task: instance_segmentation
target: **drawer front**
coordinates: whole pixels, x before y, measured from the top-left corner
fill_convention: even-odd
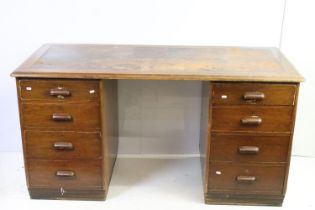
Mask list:
[[[209,191],[222,191],[238,193],[255,193],[278,194],[282,194],[284,182],[285,172],[285,166],[261,165],[246,165],[224,164],[219,164],[210,164],[209,171],[209,181],[208,183]]]
[[[27,79],[19,80],[19,84],[20,96],[22,101],[27,100],[39,100],[62,101],[84,101],[99,100],[99,80],[70,80],[48,79],[50,80],[44,79],[36,79],[32,80]]]
[[[58,159],[96,159],[102,157],[101,148],[101,141],[99,132],[69,132],[31,131],[25,131],[26,158]]]
[[[289,106],[241,106],[243,107],[235,106],[219,106],[217,107],[213,107],[212,114],[212,130],[219,131],[237,131],[260,132],[291,132],[291,124],[293,113],[293,107]]]
[[[25,128],[56,128],[61,130],[68,129],[82,129],[80,130],[89,129],[100,129],[99,103],[61,103],[63,104],[55,103],[22,103],[22,116],[23,124]]]
[[[212,99],[212,103],[216,105],[229,105],[252,104],[275,105],[294,105],[294,103],[297,87],[296,85],[282,84],[246,83],[214,83],[213,86]]]
[[[290,139],[290,136],[252,136],[244,135],[214,134],[211,136],[210,157],[210,161],[227,161],[250,162],[286,162],[288,157],[288,151]]]
[[[89,188],[96,188],[98,189],[102,188],[102,180],[101,176],[102,174],[101,161],[97,160],[87,161],[88,160],[73,161],[49,160],[45,160],[27,159],[28,171],[28,179],[30,187],[46,187],[59,189],[62,188],[76,189]]]

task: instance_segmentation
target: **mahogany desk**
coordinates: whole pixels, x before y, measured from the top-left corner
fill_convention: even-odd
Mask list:
[[[59,199],[87,199],[94,200],[105,199],[117,153],[118,128],[117,107],[117,79],[154,80],[202,80],[202,106],[200,136],[200,149],[205,203],[265,205],[281,205],[285,195],[288,175],[299,84],[303,79],[277,48],[204,47],[107,45],[44,45],[11,75],[16,77],[26,174],[29,193],[32,198]]]

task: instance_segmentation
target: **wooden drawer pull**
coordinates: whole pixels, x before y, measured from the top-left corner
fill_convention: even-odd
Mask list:
[[[72,120],[72,116],[68,114],[59,114],[55,113],[51,116],[52,120],[57,121],[70,121]]]
[[[251,183],[255,181],[256,181],[256,177],[254,176],[237,176],[236,179],[238,182],[243,183]]]
[[[69,142],[56,142],[53,144],[53,148],[57,150],[61,150],[63,151],[68,150],[66,151],[70,150],[73,150],[74,148],[73,144]]]
[[[262,122],[262,118],[261,118],[257,116],[249,116],[251,117],[246,117],[241,119],[241,123],[244,125],[260,125]]]
[[[242,154],[257,154],[259,151],[259,147],[255,146],[240,146],[238,149],[239,153]]]
[[[50,91],[50,95],[53,96],[57,96],[59,98],[60,96],[64,97],[67,96],[71,96],[71,92],[68,90],[62,89],[58,89],[58,88],[56,89],[51,89]]]
[[[265,97],[264,93],[256,91],[252,92],[247,92],[243,95],[243,99],[246,100],[263,100]]]
[[[74,177],[75,176],[75,172],[74,171],[70,171],[58,170],[55,175],[58,177]]]

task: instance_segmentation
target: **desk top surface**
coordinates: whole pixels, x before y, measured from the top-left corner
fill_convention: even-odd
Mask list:
[[[76,45],[46,44],[37,51],[16,70],[11,75],[15,77],[21,77],[30,78],[34,77],[41,78],[65,78],[110,79],[137,79],[160,80],[198,80],[221,81],[253,81],[276,82],[300,82],[304,79],[294,68],[277,48],[253,48],[231,47],[175,46],[156,46],[134,45]]]

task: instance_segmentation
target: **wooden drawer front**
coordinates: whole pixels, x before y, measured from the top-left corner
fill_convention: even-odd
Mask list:
[[[252,104],[275,105],[293,105],[296,93],[297,85],[281,84],[277,84],[255,83],[214,83],[213,88],[212,103],[216,105],[218,104],[227,105]]]
[[[38,187],[61,188],[61,187],[66,188],[76,189],[85,188],[102,188],[102,180],[101,176],[102,172],[101,167],[101,160],[95,160],[89,161],[85,160],[75,161],[48,160],[44,160],[28,159],[28,166],[29,176],[28,178],[30,187]]]
[[[283,190],[284,181],[285,173],[285,166],[263,165],[245,165],[223,164],[210,164],[209,171],[209,184],[208,182],[209,191],[228,191],[251,193],[257,192],[258,193],[262,193],[281,194]]]
[[[247,131],[260,132],[291,132],[291,124],[293,112],[293,107],[289,106],[241,106],[243,107],[235,106],[220,106],[216,107],[213,107],[212,116],[212,130],[219,131]]]
[[[65,129],[96,129],[100,128],[99,103],[79,103],[71,104],[67,103],[63,104],[53,103],[48,104],[38,103],[22,103],[22,109],[23,117],[22,115],[23,123],[24,127],[29,128],[57,128],[62,130]],[[52,118],[55,117],[55,119]]]
[[[210,161],[228,161],[251,162],[285,162],[287,161],[290,136],[259,136],[237,135],[220,134],[216,135],[215,134],[211,136],[210,157]]]
[[[48,79],[50,80],[44,79],[38,79],[30,80],[26,79],[24,80],[19,80],[20,89],[20,94],[21,100],[40,100],[63,101],[84,101],[99,100],[99,80],[70,80]]]
[[[79,158],[84,159],[96,159],[102,157],[101,148],[101,141],[99,132],[58,132],[25,131],[26,158],[31,158],[54,159],[75,159]]]

